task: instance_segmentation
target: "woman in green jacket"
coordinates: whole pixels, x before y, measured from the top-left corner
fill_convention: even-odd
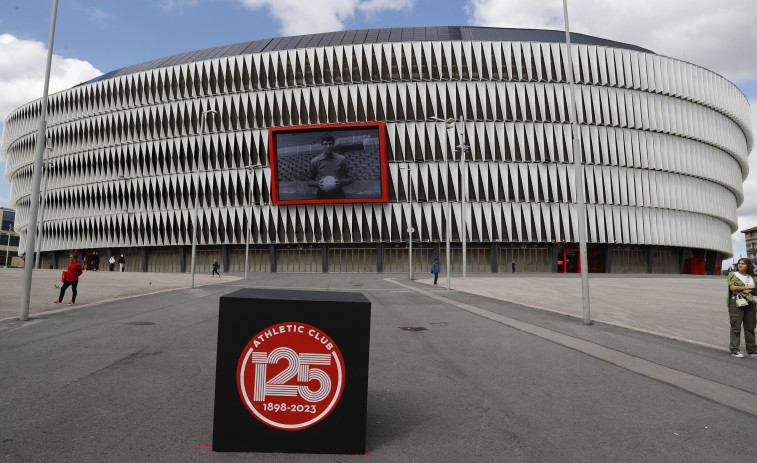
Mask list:
[[[728,274],[728,306],[730,322],[730,348],[731,356],[738,358],[745,357],[740,351],[741,328],[743,323],[745,346],[750,357],[757,358],[757,345],[755,341],[755,329],[757,325],[757,310],[753,294],[755,290],[755,281],[753,264],[749,259],[741,258],[737,264],[736,271]],[[741,307],[737,305],[736,300],[739,293],[747,300],[748,304]]]

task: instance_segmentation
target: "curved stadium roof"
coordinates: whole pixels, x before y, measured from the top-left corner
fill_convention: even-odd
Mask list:
[[[137,64],[111,71],[84,83],[82,85],[110,78],[158,68],[223,57],[290,49],[310,47],[409,41],[454,40],[548,42],[565,43],[565,31],[551,30],[479,27],[455,26],[439,26],[437,27],[419,27],[351,30],[258,40],[182,53]],[[633,45],[571,32],[571,42],[577,44],[598,45],[633,50],[646,53],[655,53],[649,50]]]

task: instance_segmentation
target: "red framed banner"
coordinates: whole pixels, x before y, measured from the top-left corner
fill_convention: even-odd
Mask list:
[[[273,128],[269,130],[269,140],[272,194],[272,203],[277,204],[388,202],[388,174],[386,156],[386,133],[385,124],[381,122],[336,124]]]

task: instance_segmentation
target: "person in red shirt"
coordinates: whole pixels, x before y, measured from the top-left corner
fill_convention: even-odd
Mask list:
[[[74,305],[77,294],[78,279],[82,272],[82,264],[77,260],[76,255],[72,253],[69,256],[68,270],[63,274],[63,285],[61,288],[59,298],[52,303],[61,303],[64,297],[65,291],[70,285],[72,289],[72,297],[68,305]]]

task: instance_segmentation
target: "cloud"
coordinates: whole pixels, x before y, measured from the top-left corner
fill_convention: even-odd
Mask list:
[[[189,7],[193,6],[197,4],[199,0],[160,0],[158,4],[163,9],[168,11],[177,9],[180,10],[185,7]]]
[[[5,181],[4,175],[6,163],[1,157],[0,159],[0,207],[10,207],[10,187]],[[0,124],[0,139],[1,141],[2,124]]]
[[[10,188],[5,182],[4,176],[5,168],[5,161],[0,157],[0,207],[10,207],[9,200]],[[0,138],[1,140],[2,125],[0,123]]]
[[[88,7],[80,9],[88,16],[90,20],[98,22],[114,18],[112,14],[99,8],[95,7]]]
[[[1,34],[0,39],[0,121],[4,121],[11,111],[22,105],[42,96],[47,51],[46,44],[36,41],[19,39],[9,34]],[[54,54],[52,61],[49,94],[66,89],[102,74],[88,62],[76,59],[64,58]]]
[[[46,44],[36,41],[19,39],[9,34],[1,34],[0,39],[0,122],[5,120],[10,112],[25,104],[42,96],[47,55]],[[65,58],[54,54],[51,65],[51,75],[49,87],[50,94],[73,86],[102,74],[88,62],[75,59]],[[0,159],[0,206],[9,207],[9,188],[5,182],[5,161]],[[3,127],[0,123],[0,141]]]
[[[243,6],[255,10],[267,7],[271,16],[281,25],[280,32],[284,35],[299,35],[340,30],[345,28],[345,22],[353,18],[357,10],[370,18],[385,10],[398,11],[411,8],[414,0],[260,0],[238,0]]]
[[[412,0],[368,0],[360,3],[357,8],[367,16],[372,17],[385,10],[398,11],[409,10],[413,3]]]
[[[750,79],[757,75],[757,37],[757,11],[752,0],[732,0],[715,5],[709,0],[636,0],[632,2],[618,2],[602,0],[570,0],[568,5],[571,31],[638,45],[660,54],[686,60],[717,72],[734,82]],[[564,29],[563,5],[560,1],[536,2],[529,0],[469,0],[466,8],[469,15],[469,24],[497,27]]]

